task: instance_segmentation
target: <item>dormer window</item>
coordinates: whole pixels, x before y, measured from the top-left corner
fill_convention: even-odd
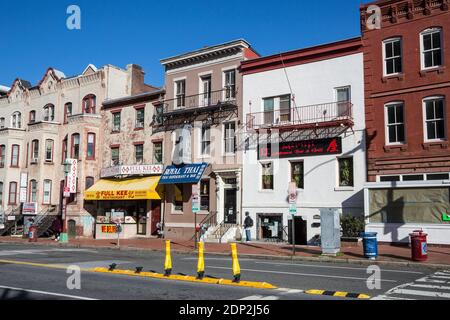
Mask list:
[[[49,104],[44,107],[44,121],[54,121],[55,119],[55,109],[54,105],[50,104]]]
[[[83,113],[88,114],[95,114],[96,112],[96,96],[94,95],[88,95],[83,99],[82,104],[83,109]]]

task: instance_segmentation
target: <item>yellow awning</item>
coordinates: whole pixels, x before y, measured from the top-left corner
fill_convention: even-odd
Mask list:
[[[160,179],[159,175],[158,177],[150,177],[122,180],[110,180],[102,179],[89,189],[85,191],[85,200],[91,201],[108,200],[162,200],[156,189]]]

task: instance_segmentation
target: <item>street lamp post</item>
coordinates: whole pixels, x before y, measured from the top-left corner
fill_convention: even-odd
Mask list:
[[[60,243],[67,243],[69,240],[68,234],[67,219],[67,211],[68,197],[66,193],[67,193],[67,178],[70,172],[71,168],[71,163],[66,159],[64,163],[64,172],[65,180],[63,194],[63,208],[62,212],[63,216],[63,231],[60,235]]]

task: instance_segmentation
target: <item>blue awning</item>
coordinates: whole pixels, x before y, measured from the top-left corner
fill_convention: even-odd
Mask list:
[[[208,165],[207,163],[200,163],[196,164],[187,164],[179,166],[171,166],[167,167],[162,176],[159,183],[160,185],[177,184],[196,184],[201,180],[202,176]]]

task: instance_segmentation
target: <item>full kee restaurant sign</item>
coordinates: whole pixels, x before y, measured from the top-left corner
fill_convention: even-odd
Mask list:
[[[163,165],[125,165],[121,166],[117,166],[101,170],[101,178],[113,177],[127,175],[125,176],[148,175],[160,175],[163,173],[164,167]]]
[[[128,190],[112,190],[108,191],[97,191],[86,194],[86,200],[143,200],[148,199],[148,192],[145,190],[138,191]]]
[[[338,136],[337,138],[319,139],[314,140],[298,141],[281,142],[278,144],[258,144],[258,160],[271,159],[278,159],[312,156],[327,155],[342,154],[342,139]]]

